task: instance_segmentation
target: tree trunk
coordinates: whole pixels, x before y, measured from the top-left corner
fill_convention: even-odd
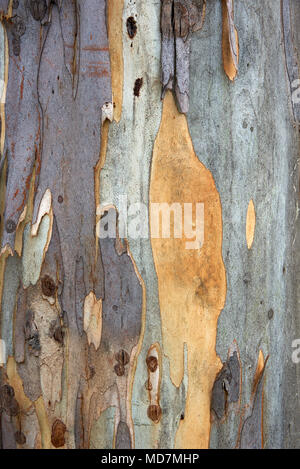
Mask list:
[[[299,310],[299,224],[300,8],[298,0],[138,0],[0,0],[0,92],[1,96],[0,277],[0,446],[11,448],[299,448],[300,427],[299,394],[300,331]],[[169,215],[170,227],[163,225]]]

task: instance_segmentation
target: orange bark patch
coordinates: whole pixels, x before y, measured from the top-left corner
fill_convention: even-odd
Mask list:
[[[255,210],[253,200],[251,199],[248,206],[246,224],[246,237],[248,249],[251,249],[254,239],[255,230],[256,218]]]
[[[211,391],[216,375],[221,368],[221,363],[216,354],[215,348],[218,316],[224,305],[226,293],[226,285],[225,270],[222,258],[222,223],[221,202],[212,175],[198,159],[194,151],[185,116],[178,112],[172,94],[168,92],[164,101],[162,119],[158,135],[154,146],[150,190],[150,203],[192,203],[193,207],[198,203],[204,204],[204,240],[202,248],[187,249],[187,243],[192,241],[184,235],[180,238],[151,238],[154,259],[158,280],[163,337],[163,350],[170,360],[170,375],[174,384],[179,387],[184,373],[184,346],[186,342],[188,354],[188,384],[185,417],[180,423],[176,438],[176,446],[182,448],[207,448],[209,443],[210,425],[210,407]]]

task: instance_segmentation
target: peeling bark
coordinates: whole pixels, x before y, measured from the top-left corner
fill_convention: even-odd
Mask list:
[[[300,332],[298,316],[299,219],[298,215],[299,119],[299,6],[297,0],[254,0],[247,2],[224,0],[163,0],[159,2],[120,0],[0,0],[0,238],[0,338],[6,342],[6,364],[0,363],[0,449],[117,448],[246,448],[297,447],[299,438],[299,372],[291,357],[290,345]],[[204,237],[175,237],[152,236],[156,228],[146,214],[141,228],[151,236],[137,239],[125,233],[122,209],[131,214],[134,203],[143,202],[151,214],[151,203],[204,204]],[[113,226],[112,237],[105,231]]]
[[[226,74],[232,82],[235,78],[238,71],[239,53],[238,34],[234,24],[234,0],[222,0],[223,16],[223,22],[222,45],[223,59],[224,69]]]
[[[233,344],[229,350],[227,362],[223,366],[221,370],[218,374],[214,383],[212,391],[211,408],[218,420],[221,420],[227,417],[228,413],[234,408],[235,412],[239,410],[239,404],[241,392],[241,367],[240,363],[239,350],[236,343]],[[237,406],[233,405],[237,403]]]
[[[263,420],[263,394],[264,374],[268,358],[264,361],[263,357],[261,354],[259,361],[254,382],[251,402],[249,407],[246,411],[240,435],[240,449],[259,449],[263,448],[263,428],[262,424]]]
[[[205,14],[206,0],[199,2],[195,0],[162,0],[161,24],[162,38],[162,84],[163,88],[162,93],[163,98],[167,89],[173,89],[177,100],[178,107],[180,112],[187,113],[189,106],[189,64],[190,42],[191,35],[193,31],[197,31],[202,28]]]

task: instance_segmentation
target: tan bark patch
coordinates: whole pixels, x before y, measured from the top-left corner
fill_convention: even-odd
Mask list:
[[[27,412],[32,405],[33,405],[29,398],[24,393],[22,381],[17,371],[16,363],[13,357],[8,357],[7,366],[6,373],[7,371],[8,381],[9,385],[13,387],[15,392],[15,396],[18,403],[22,412]]]
[[[85,299],[84,306],[84,330],[87,335],[89,346],[92,342],[94,345],[96,350],[99,348],[101,339],[102,325],[102,299],[98,300],[93,292],[90,292]]]
[[[254,204],[252,199],[251,199],[248,206],[246,224],[246,237],[248,249],[250,250],[252,246],[254,240],[256,217]]]
[[[169,357],[171,379],[176,386],[180,385],[184,372],[184,344],[187,343],[188,357],[188,386],[185,417],[180,423],[176,438],[176,446],[183,448],[208,448],[210,428],[210,400],[213,383],[221,365],[215,351],[217,320],[225,301],[226,291],[225,269],[222,258],[222,225],[221,202],[212,175],[198,159],[194,151],[185,116],[178,112],[172,95],[169,91],[164,100],[162,120],[159,132],[154,147],[150,191],[150,201],[158,203],[204,203],[204,242],[201,249],[185,249],[189,238],[151,239],[153,255],[158,278],[160,307],[161,311],[164,353]]]
[[[51,443],[51,432],[48,418],[44,402],[43,397],[40,397],[35,403],[35,408],[39,423],[41,435],[41,440],[42,448],[45,449],[50,449],[52,448]]]

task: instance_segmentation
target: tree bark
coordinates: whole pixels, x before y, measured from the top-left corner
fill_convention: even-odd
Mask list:
[[[1,113],[0,168],[0,305],[0,448],[299,448],[300,429],[298,348],[300,341],[299,300],[299,237],[300,9],[298,0],[139,0],[0,0],[0,109]],[[153,237],[152,208],[165,203],[169,208],[190,206],[202,205],[204,218],[204,239],[188,236]]]

